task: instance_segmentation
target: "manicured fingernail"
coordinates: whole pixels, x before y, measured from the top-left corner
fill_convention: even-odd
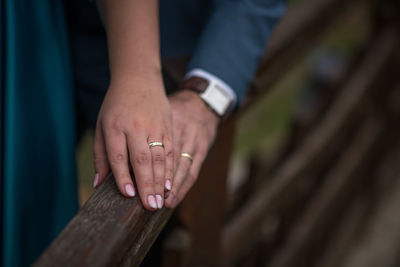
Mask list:
[[[125,187],[126,194],[132,197],[136,196],[135,195],[135,191],[132,185],[130,184],[126,184]]]
[[[97,172],[95,175],[93,186],[95,189],[97,187],[99,178],[99,174]]]
[[[157,201],[157,205],[158,209],[162,209],[163,205],[163,200],[161,195],[156,195]]]
[[[156,201],[153,195],[149,195],[148,198],[148,203],[150,206],[151,207],[154,209],[157,209],[157,206]]]
[[[165,184],[165,188],[170,191],[172,189],[172,185],[170,180],[166,180]]]

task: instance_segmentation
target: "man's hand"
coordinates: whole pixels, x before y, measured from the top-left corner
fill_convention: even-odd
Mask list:
[[[174,159],[172,139],[172,119],[169,102],[165,94],[161,79],[155,78],[134,79],[125,83],[111,84],[103,103],[99,114],[96,128],[94,153],[96,174],[94,185],[96,187],[103,182],[111,169],[114,175],[119,189],[124,196],[129,197],[135,196],[135,189],[129,172],[132,166],[138,191],[142,202],[146,209],[153,210],[162,208],[164,201],[164,188],[170,188],[174,174]],[[163,142],[164,148],[157,146],[149,148],[148,142]]]
[[[213,144],[216,134],[219,118],[213,111],[211,111],[201,99],[197,93],[189,90],[184,90],[170,96],[169,99],[172,111],[174,139],[174,149],[176,169],[175,176],[172,187],[165,202],[166,207],[173,208],[179,204],[197,179],[201,166],[206,156],[211,145]],[[187,153],[192,156],[193,162],[188,158],[181,156],[181,153]]]

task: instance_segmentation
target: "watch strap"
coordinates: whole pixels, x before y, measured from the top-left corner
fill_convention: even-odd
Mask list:
[[[180,89],[186,89],[194,91],[200,94],[204,93],[210,84],[208,80],[201,77],[195,76],[191,76],[183,81],[180,86]],[[216,115],[222,119],[226,119],[233,109],[234,105],[232,101],[229,105],[226,110],[224,114],[220,114],[206,101],[205,101],[202,96],[201,98],[210,110],[214,112]]]
[[[199,93],[203,93],[206,90],[210,83],[209,82],[209,81],[203,78],[195,76],[193,76],[187,79],[182,82],[180,88],[183,89],[189,89],[195,91]]]

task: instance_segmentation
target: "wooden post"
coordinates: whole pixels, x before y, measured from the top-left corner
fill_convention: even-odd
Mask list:
[[[233,142],[236,118],[232,117],[221,125],[220,129],[214,145],[210,151],[208,156],[202,168],[200,175],[196,184],[191,190],[180,208],[179,216],[184,226],[189,230],[191,237],[191,244],[183,257],[183,266],[219,266],[219,261],[221,237],[221,232],[225,213],[226,191],[226,185],[229,165]]]

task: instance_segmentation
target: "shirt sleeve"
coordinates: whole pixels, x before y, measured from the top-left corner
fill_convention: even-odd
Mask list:
[[[209,81],[214,84],[215,84],[228,95],[229,95],[232,100],[233,104],[230,106],[235,107],[237,103],[237,97],[236,93],[229,85],[219,78],[205,70],[201,69],[192,69],[185,75],[185,79],[189,79],[189,78],[194,76],[203,78]],[[227,110],[228,113],[232,111],[233,110]]]
[[[216,0],[214,4],[213,10],[204,28],[188,68],[189,72],[196,69],[200,69],[212,75],[225,83],[228,89],[234,92],[238,104],[242,103],[243,99],[256,70],[258,64],[264,51],[273,29],[277,21],[283,16],[286,6],[286,0]]]

